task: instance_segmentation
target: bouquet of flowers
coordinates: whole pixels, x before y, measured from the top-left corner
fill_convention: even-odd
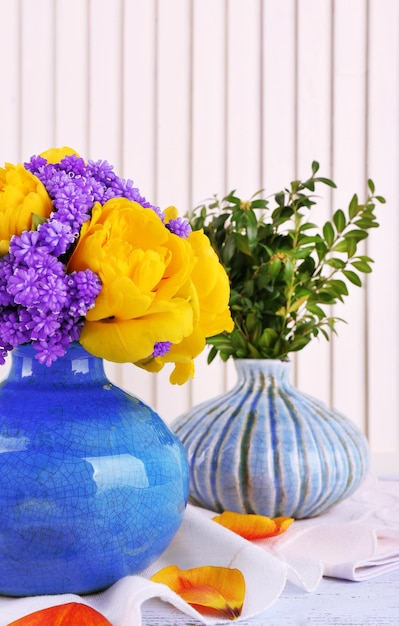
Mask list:
[[[107,161],[85,161],[71,148],[58,148],[32,157],[27,163],[14,165],[7,163],[0,170],[0,364],[12,348],[32,342],[38,361],[48,366],[65,353],[71,342],[79,341],[90,354],[115,362],[131,362],[150,371],[159,371],[168,362],[176,364],[169,381],[179,384],[185,383],[194,372],[193,360],[205,347],[207,338],[234,328],[229,309],[229,283],[227,275],[203,231],[192,232],[189,223],[179,216],[175,206],[162,211],[145,200],[131,180],[120,179]]]

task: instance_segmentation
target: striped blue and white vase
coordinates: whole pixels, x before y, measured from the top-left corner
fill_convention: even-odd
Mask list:
[[[287,516],[299,519],[318,515],[351,494],[364,478],[369,468],[369,453],[367,440],[355,424],[320,401],[296,389],[290,382],[291,363],[278,360],[239,359],[235,361],[239,380],[232,390],[200,404],[183,414],[172,424],[172,428],[181,440],[188,456],[191,471],[190,502],[217,512],[226,510],[274,516]]]

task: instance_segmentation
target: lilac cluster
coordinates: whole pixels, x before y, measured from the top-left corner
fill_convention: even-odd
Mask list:
[[[1,258],[0,285],[0,364],[4,363],[7,352],[19,345],[31,342],[37,352],[36,356],[41,363],[48,365],[64,354],[71,342],[78,340],[88,310],[94,306],[95,299],[101,290],[101,282],[98,276],[90,270],[67,273],[66,267],[83,223],[90,218],[92,208],[95,202],[103,204],[111,198],[122,197],[154,210],[163,222],[164,217],[160,210],[145,200],[131,181],[120,178],[114,173],[113,168],[107,161],[87,162],[76,155],[65,156],[60,163],[50,164],[40,156],[33,156],[24,166],[43,183],[52,201],[54,209],[47,220],[43,220],[35,229],[12,237],[8,253]],[[167,224],[168,229],[181,237],[187,237],[190,231],[188,223],[178,217]],[[161,342],[154,345],[154,356],[164,355],[170,348],[169,342]]]
[[[165,226],[173,233],[177,235],[182,238],[187,238],[192,230],[190,225],[188,221],[180,217],[170,220]]]

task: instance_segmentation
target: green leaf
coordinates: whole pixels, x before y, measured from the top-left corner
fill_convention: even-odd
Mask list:
[[[285,194],[282,192],[278,193],[274,196],[275,201],[278,206],[283,207],[285,203]]]
[[[309,301],[308,302],[306,307],[308,311],[315,315],[320,319],[322,319],[325,317],[325,313],[323,309],[313,302]]]
[[[348,209],[349,218],[352,220],[357,214],[359,209],[358,200],[358,195],[354,194],[350,202]]]
[[[292,279],[294,271],[294,268],[291,260],[287,259],[284,265],[284,279],[286,283],[290,283]]]
[[[332,288],[334,294],[341,295],[348,295],[348,290],[346,285],[344,281],[340,280],[333,279],[328,282],[330,288]]]
[[[353,284],[360,287],[362,286],[362,282],[359,276],[354,272],[350,270],[343,270],[343,273],[346,278]]]
[[[323,229],[323,235],[326,242],[329,247],[331,247],[334,241],[334,230],[332,224],[328,221],[324,224]]]
[[[212,363],[212,362],[217,355],[218,353],[218,351],[215,346],[212,346],[208,352],[207,361],[208,364]]]
[[[333,246],[332,251],[343,253],[347,253],[348,249],[348,240],[343,239]]]
[[[316,174],[320,167],[318,162],[314,160],[311,165],[312,173],[313,175]]]
[[[253,209],[256,208],[266,208],[268,205],[268,201],[265,199],[258,199],[251,202],[251,206]]]
[[[265,328],[263,331],[259,341],[259,347],[262,349],[268,348],[273,345],[277,338],[277,333],[274,329],[270,328]]]
[[[347,243],[347,252],[348,258],[352,258],[356,253],[357,249],[357,240],[353,237],[346,239]]]
[[[365,217],[357,219],[354,223],[354,224],[360,228],[365,229],[374,228],[372,227],[377,227],[378,225],[376,222],[374,217],[371,218]]]
[[[280,259],[276,258],[274,258],[269,265],[269,270],[270,276],[272,279],[276,278],[280,271],[282,263]]]
[[[357,261],[352,261],[351,265],[361,272],[366,273],[370,273],[372,272],[372,268],[368,262],[359,260]]]
[[[257,237],[258,233],[257,228],[258,224],[256,216],[253,211],[246,211],[247,223],[247,232],[249,248],[252,249],[256,246],[257,242]]]
[[[334,268],[335,269],[343,269],[346,265],[346,264],[342,259],[336,258],[330,258],[325,261],[325,264]]]
[[[331,179],[323,177],[318,177],[315,180],[316,182],[320,182],[330,187],[335,188],[336,188],[336,185]]]
[[[230,264],[230,260],[233,258],[236,253],[237,248],[236,247],[236,243],[234,237],[229,237],[226,242],[221,252],[221,258],[222,264],[227,268]]]
[[[239,250],[246,255],[251,256],[251,251],[250,249],[248,240],[246,236],[239,233],[235,233],[235,244],[238,250]]]
[[[339,233],[340,233],[345,229],[346,225],[346,220],[344,212],[340,209],[338,209],[333,215],[333,221],[338,232]]]
[[[352,230],[345,233],[345,239],[348,239],[352,238],[356,240],[356,241],[360,241],[367,238],[369,234],[365,231],[361,230]]]
[[[37,230],[38,226],[42,224],[46,221],[46,218],[39,215],[35,213],[32,213],[32,230]]]

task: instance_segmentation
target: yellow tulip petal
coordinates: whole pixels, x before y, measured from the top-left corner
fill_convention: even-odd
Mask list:
[[[165,584],[201,613],[208,613],[232,620],[237,618],[241,613],[245,595],[245,578],[239,569],[210,566],[205,566],[184,570],[173,565],[162,569],[151,577],[152,581]]]
[[[176,384],[181,385],[185,383],[194,376],[194,363],[191,359],[191,361],[182,363],[175,363],[175,366],[169,378],[171,384]]]
[[[164,303],[164,310],[143,316],[142,318],[125,320],[121,319],[112,319],[101,321],[92,321],[86,320],[81,333],[79,341],[88,352],[106,360],[117,362],[136,362],[149,357],[152,353],[156,342],[169,340],[177,343],[181,341],[184,334],[190,331],[192,324],[192,311],[188,303],[184,301],[176,301],[174,302]]]
[[[290,525],[294,522],[294,518],[284,517],[280,517],[272,518],[265,516],[253,514],[248,514],[226,511],[220,515],[212,518],[215,522],[234,532],[244,538],[251,540],[274,537],[285,532]]]
[[[198,326],[191,334],[180,342],[173,345],[168,353],[157,359],[157,368],[154,369],[153,361],[145,361],[137,365],[148,371],[160,371],[165,363],[174,363],[175,365],[169,379],[171,383],[181,385],[185,383],[194,376],[194,359],[201,353],[205,346],[205,338]]]
[[[172,219],[176,219],[178,216],[178,211],[176,207],[172,205],[164,209],[165,223],[167,223]]]
[[[141,317],[149,312],[153,298],[150,293],[145,293],[141,292],[132,280],[126,276],[116,277],[113,282],[104,286],[96,300],[95,307],[88,312],[86,318],[90,321],[97,321],[114,317],[120,320],[126,320],[134,318]]]
[[[15,165],[7,163],[4,168],[0,168],[0,237],[2,253],[7,249],[7,244],[13,235],[19,235],[24,231],[33,229],[33,214],[45,219],[49,216],[53,208],[51,200],[44,186],[39,179],[28,171],[21,164]]]
[[[60,148],[53,148],[43,152],[40,155],[41,157],[46,159],[48,163],[53,164],[58,163],[66,156],[75,155],[79,157],[79,155],[76,151],[71,148],[67,147]]]

